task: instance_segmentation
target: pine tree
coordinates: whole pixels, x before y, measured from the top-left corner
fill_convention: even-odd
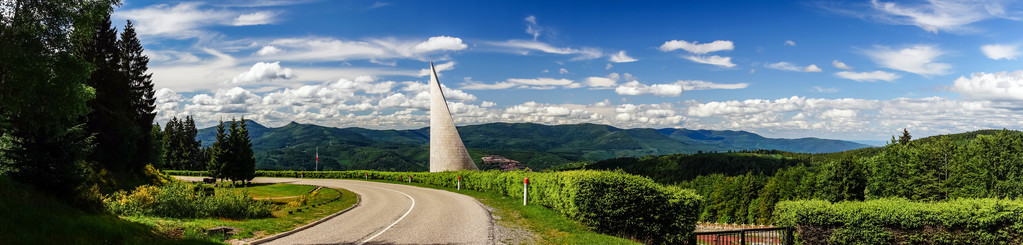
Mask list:
[[[225,133],[224,122],[221,120],[217,127],[216,140],[208,149],[210,154],[207,166],[207,170],[212,178],[225,179],[225,165],[227,158],[227,148],[230,148],[229,144],[228,137]]]
[[[117,33],[116,28],[111,27],[110,14],[108,13],[95,25],[92,40],[79,51],[84,58],[94,65],[95,69],[88,80],[87,84],[95,89],[96,97],[88,103],[92,111],[88,116],[87,130],[96,136],[96,147],[90,158],[108,169],[118,171],[132,168],[130,163],[135,157],[137,143],[135,139],[139,138],[140,130],[132,123],[133,111],[130,111],[129,84],[120,71],[119,67],[121,55],[117,43]]]
[[[243,182],[250,181],[255,177],[255,160],[251,142],[244,117],[242,117],[240,123],[239,141],[237,147],[239,147],[239,151],[236,159],[239,161],[239,172],[237,173],[239,177]]]
[[[136,34],[132,22],[128,20],[124,30],[121,34],[121,39],[116,43],[119,50],[119,70],[124,79],[128,82],[128,91],[127,98],[130,102],[128,111],[135,126],[142,132],[151,127],[155,114],[155,95],[151,72],[147,74],[149,58],[143,54],[144,50]],[[157,157],[152,154],[152,150],[155,146],[151,143],[151,135],[143,133],[136,141],[137,149],[131,168],[139,169],[146,164],[154,162]]]
[[[899,138],[898,141],[900,144],[905,145],[910,143],[912,137],[906,128],[904,128],[903,133]]]

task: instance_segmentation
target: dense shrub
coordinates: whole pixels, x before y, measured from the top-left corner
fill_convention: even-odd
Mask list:
[[[791,201],[781,202],[776,206],[775,219],[780,225],[795,227],[800,241],[805,244],[1020,244],[1023,240],[1023,200],[985,199],[959,199],[942,202],[916,202],[903,199],[880,199],[862,202],[841,202],[833,203],[818,200],[808,201]]]
[[[181,182],[174,182],[161,186],[148,185],[140,186],[131,192],[120,191],[110,195],[103,201],[110,211],[119,215],[140,215],[182,218],[198,218],[217,217],[238,219],[270,217],[272,210],[272,206],[269,202],[254,200],[246,194],[238,194],[226,191],[219,192],[211,196],[204,195],[200,185]]]
[[[410,175],[413,182],[437,186],[455,188],[458,176],[462,177],[462,188],[486,192],[496,192],[510,197],[521,198],[523,191],[523,179],[529,177],[529,202],[550,208],[568,217],[578,220],[599,232],[617,235],[655,243],[680,243],[687,240],[694,230],[701,198],[691,190],[664,186],[656,183],[648,178],[619,172],[595,171],[534,172],[466,171],[433,173],[423,172],[334,171],[305,172],[297,171],[257,171],[256,176],[274,177],[337,178],[378,179],[405,182]]]

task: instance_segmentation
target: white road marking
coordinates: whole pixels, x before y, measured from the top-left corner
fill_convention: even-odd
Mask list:
[[[371,187],[388,190],[392,191],[397,192],[404,195],[409,198],[412,202],[412,204],[405,214],[398,219],[393,223],[379,232],[363,241],[357,244],[360,245],[365,244],[388,230],[402,220],[412,211],[415,206],[415,199],[409,195],[403,192],[391,189],[381,187],[371,186],[364,186],[365,187]],[[358,186],[362,186],[364,185],[360,185]]]

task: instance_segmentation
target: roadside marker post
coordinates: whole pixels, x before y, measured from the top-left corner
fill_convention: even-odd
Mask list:
[[[523,200],[523,205],[525,206],[527,205],[528,185],[529,182],[528,177],[524,179],[524,183]]]
[[[460,190],[460,182],[461,178],[459,175],[457,178],[457,190]]]
[[[368,180],[368,173],[365,173],[365,179]]]
[[[408,178],[408,183],[411,183],[411,177],[413,176],[409,175]]]

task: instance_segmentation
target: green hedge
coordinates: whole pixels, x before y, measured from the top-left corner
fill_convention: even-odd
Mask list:
[[[208,176],[208,171],[203,171],[181,170],[161,170],[162,172],[170,175],[183,176]]]
[[[112,213],[120,215],[142,215],[181,218],[201,218],[216,217],[237,219],[270,217],[273,210],[271,203],[263,200],[254,200],[245,193],[237,193],[226,191],[221,191],[211,196],[204,195],[197,190],[202,185],[179,182],[173,182],[162,186],[144,185],[136,188],[130,192],[124,191],[115,192],[104,199],[104,204]]]
[[[645,177],[616,172],[584,170],[582,171],[542,172],[463,171],[434,173],[422,172],[337,171],[302,172],[298,171],[257,171],[255,176],[270,177],[294,177],[317,178],[360,179],[367,178],[404,182],[411,174],[413,182],[437,186],[455,188],[457,177],[462,176],[462,188],[485,192],[496,192],[510,197],[521,198],[523,191],[523,179],[528,177],[530,181],[529,203],[544,206],[577,220],[601,233],[633,238],[650,243],[683,243],[691,238],[695,227],[701,197],[691,190],[660,185]],[[167,172],[173,174],[180,172]]]
[[[915,202],[903,199],[881,199],[861,202],[842,202],[832,203],[825,201],[789,201],[777,203],[774,220],[781,226],[795,227],[798,239],[805,244],[1023,244],[1023,200],[979,199],[960,199],[941,202]]]

